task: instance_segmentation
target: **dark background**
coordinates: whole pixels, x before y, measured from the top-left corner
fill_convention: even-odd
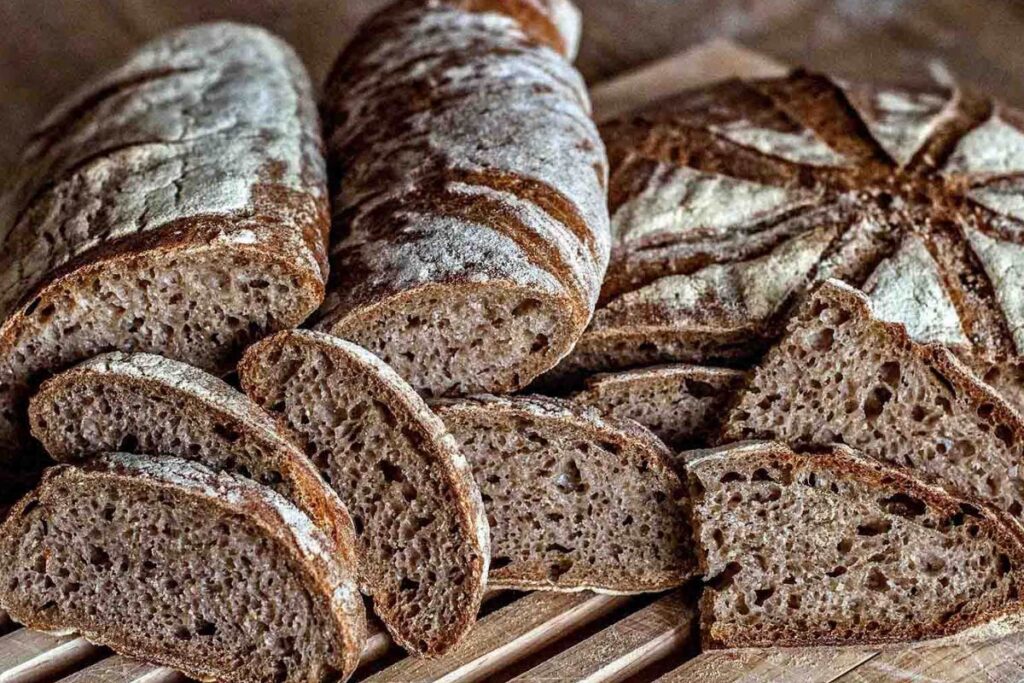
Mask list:
[[[728,37],[787,62],[855,77],[911,83],[923,83],[942,73],[1024,105],[1024,0],[576,0],[584,13],[584,39],[578,64],[591,84],[712,37]],[[316,83],[361,19],[387,0],[0,0],[0,179],[6,176],[16,151],[35,123],[52,105],[90,75],[116,64],[136,45],[169,28],[200,21],[224,18],[261,24],[287,38],[306,62]]]

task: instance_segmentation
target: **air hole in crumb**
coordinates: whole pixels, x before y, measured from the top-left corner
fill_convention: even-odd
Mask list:
[[[872,421],[878,417],[882,412],[886,404],[892,397],[892,393],[887,387],[881,386],[875,386],[865,400],[863,404],[863,411],[865,416],[868,421]]]
[[[516,317],[528,314],[540,308],[542,304],[540,300],[531,298],[525,300],[516,306],[512,311],[512,315]]]
[[[513,560],[509,557],[503,556],[496,556],[491,559],[490,568],[491,571],[497,570],[505,567],[511,564]]]
[[[864,585],[871,590],[882,592],[889,590],[889,584],[887,578],[883,572],[876,567],[873,567],[870,571]]]
[[[857,531],[858,535],[871,537],[888,532],[891,528],[891,522],[883,519],[877,519],[858,526]]]
[[[380,460],[377,464],[378,468],[381,472],[386,482],[393,483],[401,483],[405,481],[405,477],[401,467],[387,460]]]
[[[926,507],[924,502],[916,498],[904,493],[897,493],[886,498],[879,499],[879,503],[889,514],[893,514],[912,519],[925,513]]]
[[[995,429],[995,436],[1001,440],[1007,447],[1012,447],[1015,441],[1013,432],[1006,424],[998,424]]]
[[[878,373],[879,379],[890,387],[896,388],[900,380],[901,374],[901,370],[900,363],[895,361],[891,361],[882,364]]]
[[[707,580],[706,583],[712,590],[722,590],[732,585],[735,576],[742,570],[742,565],[734,561],[727,564],[719,574]]]
[[[751,477],[751,481],[764,481],[775,482],[775,479],[770,476],[766,468],[759,468],[755,470]]]
[[[765,601],[771,597],[776,592],[774,588],[769,587],[765,589],[755,589],[755,605],[759,607],[763,605]]]
[[[717,393],[712,385],[706,382],[687,378],[683,381],[687,393],[696,398],[702,398],[715,397]]]
[[[826,573],[829,577],[835,578],[844,574],[848,571],[845,566],[840,565],[835,567],[834,569]]]
[[[203,636],[211,636],[216,635],[217,631],[216,626],[210,622],[205,620],[201,620],[197,622],[194,630],[196,635]]]
[[[832,348],[834,341],[834,330],[830,328],[826,328],[813,332],[810,336],[808,340],[809,345],[815,350],[821,352],[827,351]]]
[[[720,479],[720,483],[724,484],[736,481],[746,481],[745,477],[739,473],[734,471],[732,471],[724,474]]]

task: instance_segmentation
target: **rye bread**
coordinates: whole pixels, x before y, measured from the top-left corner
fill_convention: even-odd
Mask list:
[[[881,461],[912,470],[917,476],[996,506],[1021,519],[1024,508],[1024,418],[991,387],[983,382],[944,345],[915,342],[905,324],[879,319],[868,296],[838,281],[828,280],[815,290],[794,316],[784,337],[764,358],[726,420],[721,440],[776,439],[799,447],[843,443]]]
[[[748,365],[781,334],[795,303],[816,283],[832,276],[860,288],[882,267],[919,239],[925,256],[895,270],[899,280],[932,279],[962,329],[962,342],[953,350],[1016,404],[1024,407],[1024,307],[1020,304],[1024,266],[1024,113],[977,94],[955,89],[919,89],[851,82],[798,70],[783,78],[747,81],[733,80],[680,94],[609,122],[601,128],[611,163],[609,194],[613,239],[612,256],[594,320],[573,351],[554,372],[559,377],[581,377],[593,372],[672,362]],[[901,305],[903,313],[921,318],[912,297]]]
[[[251,683],[343,681],[357,665],[366,630],[362,600],[356,585],[355,566],[341,562],[332,541],[283,497],[244,478],[222,473],[176,458],[107,454],[80,466],[60,465],[48,470],[41,484],[16,505],[0,531],[0,602],[16,621],[44,631],[79,632],[92,642],[108,645],[126,655],[173,667],[199,679]]]
[[[692,454],[688,464],[693,492],[694,522],[706,584],[701,603],[703,648],[742,647],[780,647],[901,643],[942,639],[941,644],[992,639],[1024,630],[1024,542],[1015,519],[973,500],[957,498],[839,445],[815,453],[797,453],[778,443],[750,442]]]
[[[356,556],[353,521],[337,494],[323,480],[312,463],[268,413],[227,383],[187,364],[151,354],[111,352],[88,360],[47,380],[29,402],[30,430],[53,459],[71,464],[104,452],[124,451],[144,455],[169,455],[199,462],[215,471],[224,471],[251,479],[276,491],[295,505],[333,539],[348,563]]]
[[[605,593],[633,593],[663,590],[681,584],[695,574],[685,487],[671,464],[672,455],[655,436],[635,422],[602,416],[597,411],[558,399],[536,396],[503,397],[480,396],[472,398],[438,400],[433,406],[460,445],[480,488],[491,529],[492,555],[488,587],[525,590],[594,591]]]
[[[160,353],[218,373],[229,370],[244,346],[267,333],[301,323],[322,301],[327,270],[328,218],[324,159],[315,104],[306,72],[291,48],[262,29],[220,22],[174,31],[144,46],[123,63],[64,101],[46,118],[22,151],[15,180],[0,207],[0,448],[0,458],[17,458],[27,438],[25,405],[33,385],[48,374],[97,353],[115,349]]]
[[[745,372],[727,368],[676,364],[630,370],[614,373],[601,373],[588,378],[586,387],[572,395],[571,400],[615,417],[632,419],[650,430],[675,452],[709,444],[717,435],[725,412],[746,379]]]
[[[238,368],[244,390],[259,404],[281,417],[327,482],[338,492],[355,522],[362,589],[372,597],[375,610],[397,642],[411,652],[429,656],[440,655],[458,643],[475,620],[482,597],[490,553],[487,521],[471,471],[439,418],[433,414],[414,390],[383,362],[361,347],[321,332],[294,329],[273,335],[247,350]]]
[[[535,17],[560,15],[568,3],[531,0],[430,1],[396,2],[370,19],[340,56],[326,84],[323,104],[334,195],[332,277],[315,328],[360,344],[383,359],[420,392],[433,396],[520,389],[567,354],[590,319],[607,263],[609,244],[606,198],[607,162],[582,79],[563,56],[537,38]]]

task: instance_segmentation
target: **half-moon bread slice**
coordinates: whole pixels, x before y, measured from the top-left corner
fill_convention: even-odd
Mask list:
[[[596,410],[548,397],[481,397],[441,400],[434,405],[471,464],[482,493],[492,532],[492,565],[487,585],[492,588],[533,589],[570,591],[587,589],[610,593],[630,593],[662,590],[679,585],[695,574],[685,488],[670,463],[671,453],[655,436],[635,422],[600,416]]]
[[[830,280],[822,284],[799,309],[782,341],[767,354],[727,420],[723,442],[747,439],[774,439],[798,446],[843,443],[881,461],[910,469],[925,479],[992,504],[1020,518],[1024,505],[1024,424],[1020,415],[992,388],[980,380],[944,346],[918,343],[909,335],[905,324],[881,320],[865,295],[840,281]]]
[[[796,453],[778,443],[750,442],[692,454],[688,464],[693,492],[693,511],[706,587],[701,603],[704,648],[736,647],[880,644],[947,638],[961,641],[994,638],[1023,629],[1024,545],[1017,522],[1007,514],[952,495],[840,445],[816,453]]]
[[[325,478],[341,496],[355,521],[363,590],[373,597],[374,609],[399,644],[414,653],[434,656],[446,651],[459,641],[475,620],[483,592],[490,552],[487,521],[472,473],[440,419],[433,414],[416,392],[383,361],[359,346],[320,332],[296,329],[275,334],[248,349],[238,369],[245,391],[264,407],[281,415]]]
[[[341,561],[332,541],[280,495],[247,479],[209,469],[178,458],[108,454],[80,466],[62,465],[49,469],[39,487],[19,501],[0,530],[0,601],[12,618],[34,629],[82,633],[89,641],[108,645],[123,654],[178,668],[193,677],[237,683],[324,682],[345,680],[357,665],[367,626],[353,566]]]
[[[356,554],[353,522],[339,496],[323,481],[314,465],[287,436],[267,412],[222,380],[190,365],[152,354],[111,352],[97,356],[44,382],[30,402],[29,415],[32,432],[56,461],[74,462],[98,453],[118,451],[157,455],[172,455],[199,462],[215,471],[226,471],[250,478],[277,491],[292,502],[333,539],[350,562]]]

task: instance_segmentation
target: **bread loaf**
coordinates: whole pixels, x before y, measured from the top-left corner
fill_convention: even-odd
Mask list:
[[[481,491],[492,533],[492,563],[488,581],[489,587],[534,590],[592,590],[609,593],[630,593],[663,590],[681,584],[695,574],[685,488],[671,464],[671,453],[652,434],[632,421],[602,417],[595,411],[565,401],[537,396],[502,397],[481,396],[472,398],[439,400],[433,405],[458,442],[473,471]]]
[[[16,505],[0,531],[0,602],[14,619],[34,629],[80,633],[92,642],[108,645],[126,655],[174,667],[201,679],[245,683],[344,681],[357,665],[367,626],[352,564],[341,563],[332,542],[281,496],[248,480],[178,459],[117,454],[103,456],[80,467],[63,465],[48,470],[41,485]]]
[[[364,349],[321,332],[294,330],[275,334],[247,350],[238,369],[245,391],[264,407],[280,415],[324,477],[340,495],[353,517],[357,534],[363,590],[373,597],[374,609],[397,642],[411,652],[430,656],[442,654],[460,641],[474,621],[482,598],[490,551],[487,521],[471,471],[439,418],[430,411],[416,392],[385,364]]]
[[[693,453],[689,465],[693,490],[693,511],[706,587],[701,600],[702,636],[704,648],[902,643],[946,638],[945,644],[1005,636],[1024,629],[1024,543],[1015,521],[978,503],[955,497],[840,446],[814,453],[796,453],[779,444],[753,442]]]
[[[291,501],[329,536],[350,563],[355,559],[355,540],[352,520],[337,494],[323,481],[315,467],[275,421],[255,403],[223,381],[189,365],[151,354],[112,352],[91,359],[44,382],[30,401],[29,414],[32,434],[41,441],[48,454],[59,462],[78,462],[93,455],[121,450],[143,455],[170,455],[196,461],[216,471],[225,471],[252,479],[269,487]]]
[[[391,5],[368,22],[338,60],[327,83],[323,106],[335,192],[334,239],[331,256],[333,277],[316,328],[356,342],[382,358],[419,391],[433,396],[519,389],[567,354],[589,320],[607,263],[609,244],[605,190],[607,166],[603,144],[589,116],[589,101],[582,79],[561,55],[537,39],[536,19],[568,3],[531,0],[412,0]],[[566,40],[544,40],[563,50]]]
[[[882,461],[912,470],[918,476],[987,502],[1020,518],[1024,510],[1024,420],[997,392],[980,380],[943,345],[914,342],[905,325],[880,320],[867,296],[840,282],[831,279],[822,284],[800,308],[782,340],[765,357],[727,419],[722,440],[773,439],[802,446],[844,443]]]
[[[675,452],[688,448],[708,445],[717,435],[726,409],[744,382],[746,374],[735,369],[676,364],[594,375],[588,379],[586,388],[574,394],[572,400],[618,418],[632,419],[650,430]]]
[[[1024,407],[1024,333],[1020,273],[1024,273],[1024,113],[984,97],[952,89],[915,90],[843,81],[802,71],[783,78],[744,82],[735,80],[682,94],[605,125],[602,130],[612,167],[608,201],[612,214],[613,253],[594,322],[556,372],[570,376],[652,363],[683,362],[743,364],[755,358],[780,334],[794,302],[814,283],[832,277],[877,292],[888,303],[877,312],[903,323],[916,340],[949,343],[961,357],[1020,407]],[[935,314],[942,317],[945,332],[928,329]]]
[[[25,405],[32,384],[49,373],[96,353],[114,349],[156,352],[216,372],[226,372],[247,343],[274,330],[298,324],[321,303],[326,275],[327,214],[325,172],[315,106],[307,76],[291,48],[261,29],[230,24],[212,24],[172,32],[144,46],[127,61],[69,98],[45,119],[20,156],[18,175],[0,210],[0,241],[0,457],[13,458],[26,443]]]

